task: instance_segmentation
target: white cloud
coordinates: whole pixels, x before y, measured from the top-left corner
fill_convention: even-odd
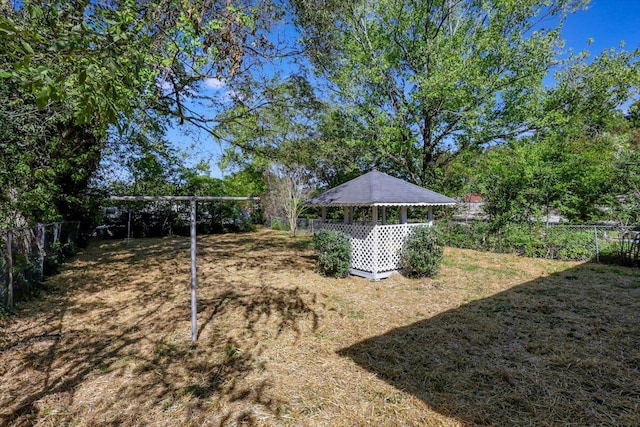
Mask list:
[[[206,88],[217,90],[224,88],[226,86],[226,82],[223,80],[216,78],[207,78],[204,80],[204,84]]]

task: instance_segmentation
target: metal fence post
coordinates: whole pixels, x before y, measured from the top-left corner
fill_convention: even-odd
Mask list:
[[[594,236],[596,255],[596,262],[599,262],[599,247],[598,234],[597,227],[598,226],[594,225]]]
[[[62,223],[58,222],[56,222],[55,224],[54,222],[53,237],[53,245],[55,245],[58,243],[60,236],[60,231]]]
[[[6,234],[7,265],[7,278],[8,276],[7,285],[7,299],[6,304],[9,309],[13,309],[13,261],[12,246],[13,234],[11,230],[8,230]]]
[[[41,223],[37,223],[37,236],[38,258],[38,263],[40,276],[39,277],[40,281],[44,281],[44,269],[45,247],[45,226]]]

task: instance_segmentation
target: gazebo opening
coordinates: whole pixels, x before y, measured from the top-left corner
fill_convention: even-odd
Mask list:
[[[375,170],[334,188],[308,201],[308,204],[322,208],[322,228],[344,232],[350,238],[352,257],[351,274],[376,280],[385,278],[402,268],[402,251],[406,240],[416,227],[429,226],[433,223],[433,206],[449,206],[457,204],[454,199]],[[427,221],[409,223],[408,208],[416,206],[428,207]],[[343,216],[341,220],[326,220],[327,207],[338,207],[343,209]],[[359,207],[369,208],[366,215],[354,215]]]

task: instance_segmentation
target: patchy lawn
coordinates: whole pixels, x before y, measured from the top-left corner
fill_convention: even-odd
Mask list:
[[[308,237],[292,239],[279,232],[264,230],[257,233],[202,237],[198,249],[199,342],[191,344],[188,238],[136,239],[129,248],[122,242],[96,242],[47,283],[48,293],[40,300],[20,304],[18,316],[0,322],[0,425],[134,425],[157,426],[192,425],[359,426],[418,425],[455,426],[473,424],[500,425],[640,425],[640,271],[617,267],[550,261],[448,248],[440,275],[434,280],[417,280],[394,276],[378,283],[359,278],[336,280],[314,274],[314,260]]]

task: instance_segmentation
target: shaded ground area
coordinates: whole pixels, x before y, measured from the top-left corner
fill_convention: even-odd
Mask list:
[[[122,242],[97,243],[85,251],[59,275],[48,280],[46,297],[19,305],[19,316],[0,321],[0,425],[218,425],[436,425],[451,426],[472,423],[502,425],[599,424],[638,425],[640,345],[638,323],[640,272],[598,265],[554,262],[461,250],[447,250],[442,273],[436,280],[414,280],[396,276],[378,283],[358,278],[339,280],[317,276],[308,237],[291,239],[278,232],[265,230],[254,233],[199,238],[199,343],[190,343],[189,240],[184,238],[134,240],[129,248]]]
[[[640,312],[640,278],[636,272],[620,271],[616,274],[611,269],[590,265],[582,265],[547,277],[534,280],[484,299],[478,300],[435,316],[360,342],[339,352],[396,387],[410,392],[438,411],[473,424],[506,426],[513,425],[640,425],[640,319],[634,314]]]

